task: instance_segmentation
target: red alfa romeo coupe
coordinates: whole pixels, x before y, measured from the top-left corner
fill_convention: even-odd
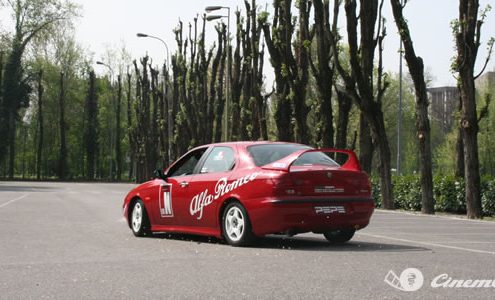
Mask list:
[[[306,232],[322,233],[329,242],[336,243],[348,242],[357,230],[367,226],[374,209],[369,178],[361,169],[355,153],[348,150],[316,149],[300,144],[275,142],[232,142],[200,146],[188,152],[164,171],[157,171],[155,179],[142,184],[129,192],[124,201],[123,212],[134,235],[143,236],[156,232],[171,232],[213,236],[225,239],[228,244],[235,246],[249,245],[255,238],[270,234],[285,234],[290,236]],[[346,156],[346,162],[340,165],[332,158],[335,153]]]

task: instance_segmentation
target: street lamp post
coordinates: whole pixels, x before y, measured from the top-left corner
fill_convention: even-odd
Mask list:
[[[167,162],[169,165],[172,161],[172,157],[171,152],[173,136],[173,125],[172,106],[171,99],[167,99],[167,76],[166,72],[169,72],[164,69],[163,76],[163,98],[165,102],[166,100],[167,106],[167,121],[168,125],[167,132],[168,138],[167,145],[168,143],[167,156]],[[166,70],[170,69],[169,53],[169,49],[167,43],[162,39],[158,37],[151,35],[143,33],[136,33],[137,37],[143,38],[150,38],[158,40],[165,46],[167,58],[166,61]]]
[[[398,106],[397,129],[397,151],[396,174],[399,175],[401,174],[401,135],[402,111],[403,89],[403,44],[399,34],[400,41],[399,56],[399,93]],[[401,0],[401,5],[404,6],[404,2],[405,1]]]
[[[109,172],[109,176],[112,181],[113,177],[113,169],[114,141],[115,137],[114,136],[114,132],[112,128],[110,128],[110,153]],[[113,81],[114,74],[113,70],[111,66],[101,61],[97,61],[96,63],[97,65],[101,65],[107,68],[110,72],[110,89],[112,96],[112,106],[115,104],[113,87],[112,86],[112,79]]]
[[[401,165],[401,131],[402,115],[403,81],[403,62],[402,64],[403,56],[403,45],[401,40],[400,44],[399,55],[399,95],[398,112],[397,135],[397,175],[400,175],[401,168],[400,163]]]
[[[230,52],[231,43],[230,42],[230,7],[220,6],[207,6],[204,10],[208,13],[219,10],[223,9],[227,9],[227,15],[210,15],[206,16],[206,21],[211,21],[222,18],[227,18],[227,30],[228,34],[227,39],[228,68],[227,72],[226,89],[227,98],[226,96],[224,119],[224,141],[227,141],[229,138],[228,129],[229,131],[229,125],[228,127],[229,120],[231,96],[231,69],[232,64]]]
[[[164,45],[166,49],[167,61],[167,68],[169,68],[169,51],[167,43],[162,39],[158,37],[151,35],[143,33],[137,33],[136,36],[142,38],[142,37],[146,38],[150,38],[158,40]]]

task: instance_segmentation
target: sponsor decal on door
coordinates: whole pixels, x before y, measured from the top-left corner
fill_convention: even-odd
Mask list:
[[[160,213],[161,217],[173,217],[172,201],[171,200],[172,185],[168,184],[163,184],[160,186],[159,199]]]

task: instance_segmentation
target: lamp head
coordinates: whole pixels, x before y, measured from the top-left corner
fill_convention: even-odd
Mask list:
[[[222,6],[207,6],[205,9],[206,12],[216,11],[217,10],[222,9]]]
[[[224,16],[216,15],[208,15],[210,16],[206,16],[206,20],[209,21],[211,21],[222,18]]]

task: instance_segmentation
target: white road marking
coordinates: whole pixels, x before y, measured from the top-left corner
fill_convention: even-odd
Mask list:
[[[489,254],[495,255],[495,252],[483,250],[473,249],[462,247],[453,246],[445,245],[437,243],[425,242],[405,239],[399,238],[395,238],[379,235],[370,234],[364,233],[358,233],[358,235],[361,235],[376,238],[402,242],[414,244],[418,244],[427,246],[444,248],[464,251],[476,253]]]
[[[7,202],[0,205],[0,208],[2,208],[12,203],[27,197],[30,194],[28,193],[26,194],[25,194],[17,198],[7,201]]]

